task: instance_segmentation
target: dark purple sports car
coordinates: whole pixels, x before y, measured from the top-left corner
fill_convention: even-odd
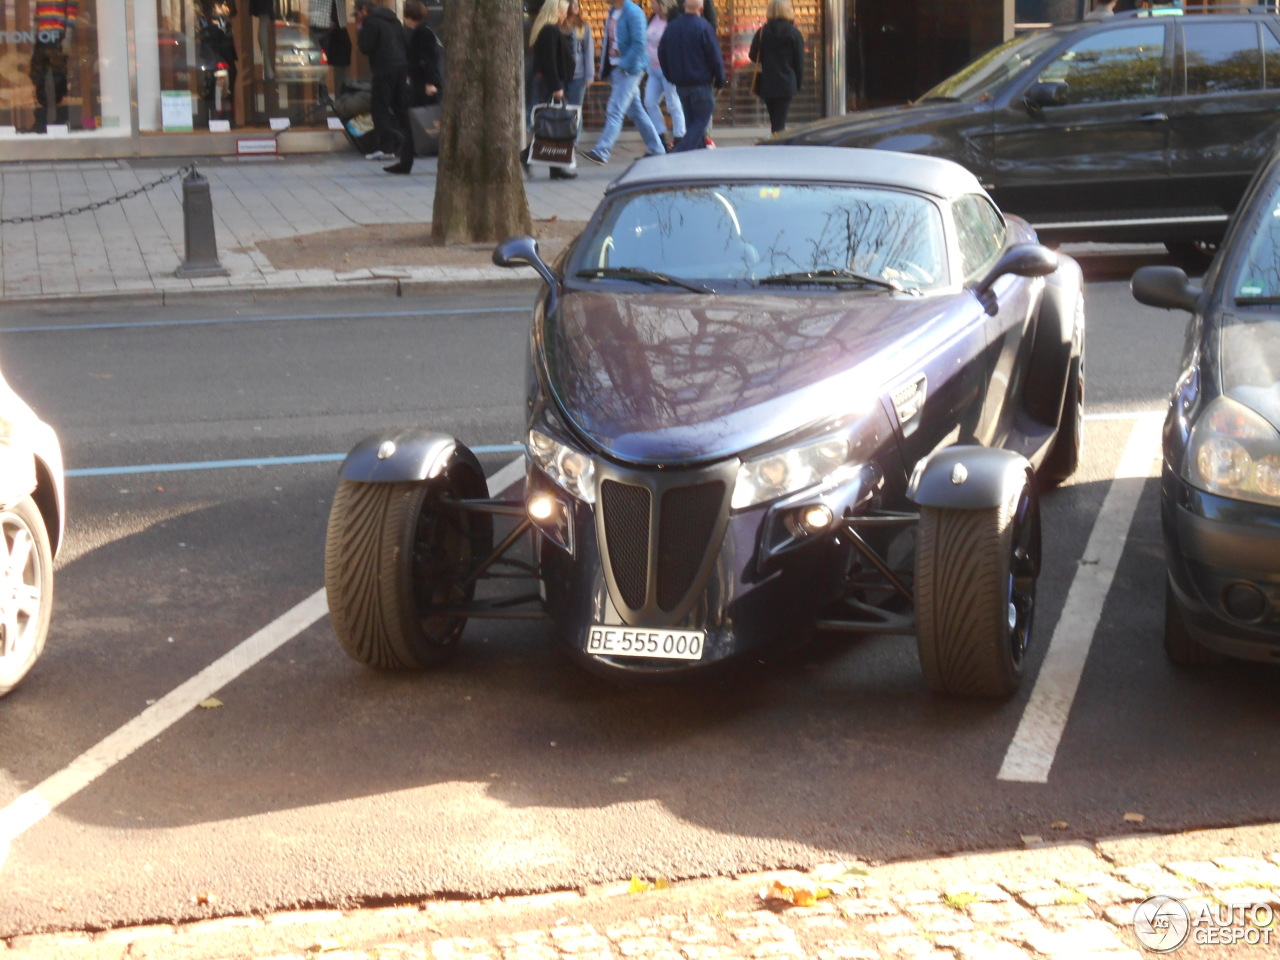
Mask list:
[[[339,641],[356,660],[379,667],[427,667],[451,655],[469,617],[550,617],[564,646],[587,666],[617,677],[676,677],[748,657],[762,660],[806,642],[816,630],[916,636],[926,681],[939,692],[1006,697],[1018,687],[1033,623],[1040,546],[1037,482],[1057,483],[1075,471],[1080,453],[1084,374],[1082,277],[1076,262],[1041,247],[1025,222],[1002,216],[970,173],[946,160],[878,151],[773,147],[703,151],[638,161],[613,183],[583,233],[553,266],[541,261],[532,238],[510,238],[494,252],[495,263],[532,265],[545,283],[534,308],[528,368],[527,480],[521,500],[491,500],[479,462],[461,441],[424,429],[392,431],[363,440],[346,460],[331,515],[326,558],[329,605]]]

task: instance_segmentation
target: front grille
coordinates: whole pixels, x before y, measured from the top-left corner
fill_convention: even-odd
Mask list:
[[[657,604],[665,613],[675,609],[690,589],[709,548],[713,546],[710,542],[719,518],[726,487],[720,480],[706,483],[669,489],[661,496],[657,556]]]
[[[632,609],[641,609],[646,601],[649,558],[649,538],[651,495],[647,488],[605,479],[601,485],[601,502],[609,563],[615,583],[625,604]]]

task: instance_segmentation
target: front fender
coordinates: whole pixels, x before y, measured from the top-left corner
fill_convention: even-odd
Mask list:
[[[340,470],[341,479],[358,482],[381,483],[418,482],[438,477],[453,463],[461,462],[473,471],[477,477],[484,478],[484,473],[477,459],[470,449],[449,435],[419,427],[381,432],[365,437],[348,454]]]
[[[1031,464],[1025,457],[1012,451],[989,447],[956,445],[939,450],[919,462],[912,473],[907,492],[908,497],[919,506],[953,509],[984,509],[1001,506],[1023,488],[1032,472]]]

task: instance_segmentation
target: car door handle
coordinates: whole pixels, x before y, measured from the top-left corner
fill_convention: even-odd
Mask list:
[[[1138,121],[1143,123],[1162,122],[1169,120],[1167,114],[1160,112],[1144,114],[1138,117]]]

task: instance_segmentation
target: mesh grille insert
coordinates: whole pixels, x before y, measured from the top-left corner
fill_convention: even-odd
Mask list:
[[[726,487],[722,480],[671,489],[662,494],[659,526],[657,576],[657,604],[662,611],[670,611],[676,608],[689,590],[707,553],[713,546],[711,540],[723,503]]]
[[[624,603],[633,610],[643,608],[646,599],[649,558],[649,532],[651,497],[649,490],[645,487],[605,480],[601,485],[601,501],[608,558],[613,576]]]

